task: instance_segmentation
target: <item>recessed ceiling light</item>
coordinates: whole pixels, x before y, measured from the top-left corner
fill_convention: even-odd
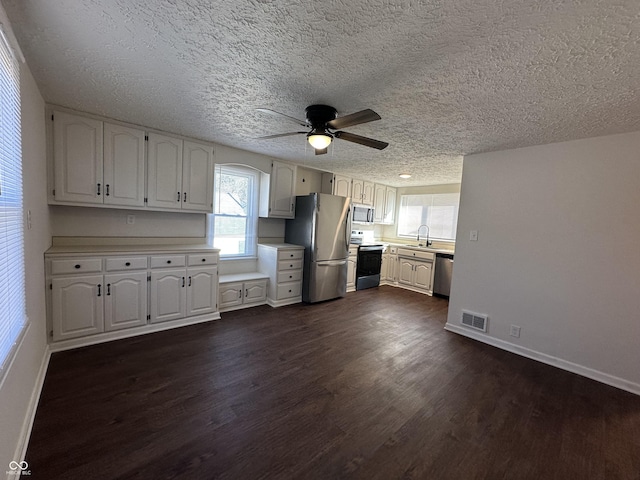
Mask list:
[[[399,174],[399,177],[405,179],[411,178],[411,175],[410,174],[402,173],[404,174]]]

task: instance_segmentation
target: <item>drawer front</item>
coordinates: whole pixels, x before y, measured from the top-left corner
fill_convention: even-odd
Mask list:
[[[102,258],[75,258],[77,259],[51,260],[51,271],[52,275],[77,273],[102,272]]]
[[[424,260],[428,260],[433,261],[434,257],[434,253],[430,252],[399,248],[398,251],[398,255],[400,256],[419,259]]]
[[[278,260],[287,260],[302,259],[304,251],[303,249],[298,249],[294,250],[279,250],[278,253]]]
[[[302,262],[301,258],[296,260],[284,260],[278,261],[278,272],[284,271],[287,270],[292,270],[301,269],[302,267]]]
[[[302,270],[289,270],[287,271],[278,272],[277,277],[277,284],[288,282],[300,281],[302,278]]]
[[[209,265],[214,265],[218,263],[218,255],[214,253],[207,253],[205,254],[192,254],[188,255],[188,266]]]
[[[160,268],[181,267],[185,267],[185,255],[165,255],[161,256],[151,256],[151,268]]]
[[[143,257],[124,257],[106,258],[106,271],[118,271],[140,269],[147,269],[147,256]]]
[[[301,296],[301,285],[299,281],[295,283],[281,284],[277,286],[277,300]]]

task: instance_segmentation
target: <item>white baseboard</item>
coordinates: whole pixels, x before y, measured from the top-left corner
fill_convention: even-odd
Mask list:
[[[596,370],[556,357],[492,337],[480,332],[472,331],[464,327],[446,322],[445,330],[462,335],[507,351],[580,375],[605,384],[624,390],[640,396],[640,384],[639,384]]]
[[[43,386],[51,355],[51,351],[47,345],[45,349],[41,363],[29,401],[29,402],[14,455],[14,459],[19,462],[25,459],[27,449],[35,418],[36,412]],[[15,480],[16,475],[12,474],[7,477],[8,479]]]

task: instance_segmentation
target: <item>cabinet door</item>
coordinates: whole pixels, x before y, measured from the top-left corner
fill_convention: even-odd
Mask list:
[[[57,279],[52,279],[52,316],[53,340],[57,341],[99,333],[104,331],[103,305],[104,292],[102,275],[90,275]]]
[[[217,311],[217,286],[218,282],[217,267],[199,267],[197,268],[189,268],[187,274],[187,306],[186,315],[191,316],[205,314]]]
[[[53,133],[55,200],[59,201],[74,202],[89,204],[103,204],[103,125],[101,121],[56,111],[54,112]]]
[[[398,272],[397,274],[398,266],[398,259],[397,255],[389,255],[389,263],[387,269],[388,280],[394,282],[394,284],[397,280],[397,278]]]
[[[105,314],[105,330],[110,331],[144,325],[147,321],[147,272],[132,272],[120,274],[111,274],[105,276],[104,310]]]
[[[333,194],[335,195],[347,197],[352,197],[351,178],[346,177],[339,175],[335,175],[333,181]]]
[[[236,306],[242,304],[243,282],[238,282],[236,283],[227,283],[219,285],[219,306],[220,310],[230,307]]]
[[[381,258],[380,280],[383,281],[387,280],[388,274],[388,268],[389,258],[387,254],[383,254]]]
[[[362,195],[363,193],[362,203],[366,205],[373,206],[374,200],[374,184],[370,182],[364,181],[363,186]]]
[[[395,215],[396,195],[396,189],[391,187],[386,187],[383,224],[394,224]]]
[[[374,188],[374,223],[382,223],[384,220],[384,212],[386,197],[386,186],[382,185],[376,184]]]
[[[353,179],[352,184],[352,202],[358,204],[362,204],[364,200],[364,181],[360,180]]]
[[[183,168],[182,179],[183,197],[182,210],[189,210],[207,212],[211,213],[213,209],[213,147],[193,142],[185,141],[183,152]]]
[[[270,191],[269,200],[270,206],[269,217],[284,218],[294,218],[294,206],[295,170],[295,166],[275,161],[272,166],[272,172],[270,182]]]
[[[182,203],[182,174],[183,170],[182,161],[183,149],[182,140],[162,135],[150,133],[148,137],[148,172],[147,176],[148,206],[180,210]]]
[[[186,309],[186,272],[183,268],[170,270],[154,271],[151,274],[151,289],[150,293],[151,297],[150,307],[151,323],[155,323],[183,318],[185,317]]]
[[[246,304],[250,303],[263,302],[266,300],[267,286],[267,279],[264,280],[248,281],[244,283],[244,303]]]
[[[416,262],[415,266],[415,270],[414,285],[419,288],[426,290],[431,290],[432,267],[432,263],[422,262]]]
[[[356,281],[356,277],[357,257],[355,256],[350,256],[347,260],[347,282],[346,284],[347,288],[355,288]]]
[[[127,127],[105,123],[104,128],[104,191],[103,196],[105,204],[132,206],[144,206],[145,135],[144,131]]]
[[[414,262],[403,258],[399,258],[398,263],[399,267],[398,274],[398,282],[403,284],[412,285],[414,284]]]

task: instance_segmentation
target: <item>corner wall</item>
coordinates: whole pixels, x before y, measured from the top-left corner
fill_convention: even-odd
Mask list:
[[[49,248],[51,239],[49,212],[46,197],[46,183],[44,102],[27,66],[22,63],[21,70],[22,132],[24,212],[30,210],[32,229],[24,229],[25,255],[25,283],[27,314],[31,322],[0,388],[0,473],[7,471],[10,461],[20,461],[24,452],[48,359],[46,339],[44,267],[44,251]],[[37,467],[31,466],[32,471],[37,474]]]
[[[586,376],[640,394],[640,214],[640,132],[467,156],[464,162],[454,268],[447,329]],[[490,316],[486,334],[461,327],[462,309]],[[508,336],[512,324],[521,327],[520,339]],[[478,230],[478,241],[470,241],[470,230]]]

